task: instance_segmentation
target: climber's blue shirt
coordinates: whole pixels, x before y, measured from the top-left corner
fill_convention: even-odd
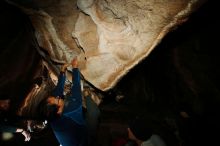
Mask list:
[[[63,113],[60,118],[54,120],[50,122],[55,135],[59,142],[62,146],[86,146],[87,144],[87,129],[84,118],[83,119],[82,98],[81,92],[80,77],[80,73],[78,69],[76,68],[75,67],[72,71],[72,81],[71,96],[67,97],[65,100],[65,104]],[[62,97],[63,95],[65,81],[66,77],[64,73],[61,72],[58,78],[58,83],[53,93],[53,96],[58,96]]]

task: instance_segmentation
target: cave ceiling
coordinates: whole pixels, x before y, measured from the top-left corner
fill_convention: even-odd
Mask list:
[[[192,12],[193,12],[204,3],[204,0],[77,0],[39,0],[25,1],[7,0],[7,2],[19,8],[28,15],[35,30],[35,36],[40,47],[40,54],[47,52],[51,61],[58,63],[70,62],[73,57],[77,56],[79,61],[81,71],[85,79],[97,88],[103,91],[110,89],[116,85],[119,80],[129,72],[129,70],[146,58],[151,52],[160,42],[166,34],[185,22]]]

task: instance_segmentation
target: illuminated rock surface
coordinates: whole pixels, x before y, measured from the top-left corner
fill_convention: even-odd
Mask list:
[[[157,0],[142,0],[138,1],[128,0],[123,1],[113,0],[80,0],[76,1],[72,0],[66,0],[58,1],[54,0],[44,1],[39,1],[35,0],[33,1],[19,4],[27,15],[28,14],[35,29],[35,35],[39,44],[42,49],[47,51],[50,57],[53,61],[62,63],[70,61],[72,57],[77,56],[80,58],[80,68],[86,80],[99,89],[105,91],[115,86],[118,81],[132,68],[149,55],[149,54],[167,33],[185,21],[191,13],[197,9],[204,1],[198,0]]]

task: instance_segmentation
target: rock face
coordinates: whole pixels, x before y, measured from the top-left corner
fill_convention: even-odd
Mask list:
[[[38,42],[43,52],[47,51],[52,61],[60,63],[68,62],[75,56],[79,57],[80,64],[80,68],[86,80],[99,89],[105,91],[111,88],[132,68],[149,55],[149,54],[167,33],[177,26],[185,21],[189,15],[203,3],[203,0],[138,0],[77,0],[56,0],[40,1],[34,0],[30,2],[16,3],[8,1],[20,7],[29,15],[35,30],[35,34]]]

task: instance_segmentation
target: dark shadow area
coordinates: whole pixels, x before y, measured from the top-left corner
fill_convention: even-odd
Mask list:
[[[33,33],[33,29],[27,16],[23,13],[17,8],[7,4],[1,1],[1,11],[0,18],[1,16],[0,29],[0,43],[1,47],[0,54],[0,59],[1,63],[0,66],[1,70],[0,75],[0,99],[11,99],[12,101],[13,107],[17,105],[27,93],[33,80],[34,76],[37,72],[37,69],[41,58],[35,47]]]
[[[141,115],[154,121],[154,130],[166,141],[168,146],[182,146],[206,144],[209,145],[219,145],[218,138],[219,127],[220,95],[220,85],[219,81],[220,68],[220,58],[218,53],[219,45],[218,37],[219,27],[219,15],[216,2],[208,1],[198,11],[193,13],[187,22],[170,32],[152,52],[149,56],[133,69],[119,82],[115,88],[110,91],[103,93],[106,97],[100,107],[102,114],[96,146],[111,146],[111,141],[116,137],[121,136],[126,137],[126,130],[128,122],[133,115]],[[0,78],[0,99],[11,98],[14,109],[10,111],[12,115],[22,99],[27,93],[37,71],[37,67],[41,58],[36,49],[34,41],[33,29],[27,16],[22,13],[19,9],[0,1],[1,18],[0,25],[0,42],[1,48],[0,53],[1,67]],[[24,144],[22,136],[16,134],[12,140],[5,142],[1,141],[1,146],[18,145],[47,145],[56,146],[58,144],[49,126],[44,131],[34,134],[32,140]],[[180,115],[180,110],[186,110],[192,118],[186,122]],[[117,101],[114,99],[118,95],[123,95],[124,98]]]
[[[34,33],[34,29],[33,29],[29,19],[23,12],[14,6],[10,5],[3,1],[0,1],[0,19],[1,17],[0,26],[0,71],[0,99],[11,99],[11,106],[10,110],[6,115],[12,124],[12,125],[20,127],[24,126],[25,119],[19,119],[15,118],[16,112],[22,101],[23,101],[35,79],[35,76],[38,74],[40,65],[41,57],[38,52],[36,48]],[[24,142],[24,137],[19,133],[14,134],[13,138],[8,141],[2,141],[2,133],[0,133],[0,146],[25,145],[32,145],[30,146],[39,145],[58,145],[57,141],[50,128],[44,130],[37,133],[32,134],[32,140],[29,142]]]

